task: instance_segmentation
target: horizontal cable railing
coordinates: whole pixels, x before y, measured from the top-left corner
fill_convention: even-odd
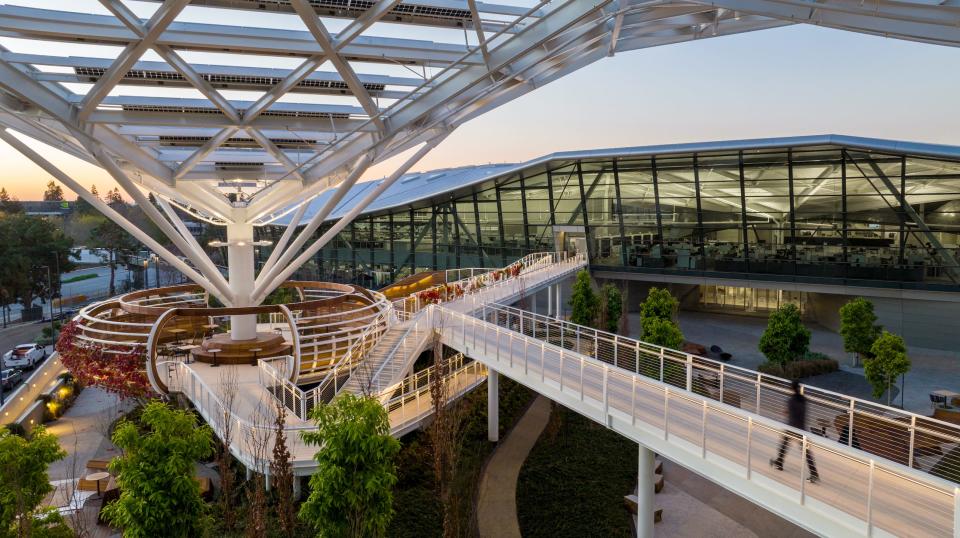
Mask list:
[[[678,351],[503,305],[486,305],[476,314],[483,319],[500,326],[597,359],[606,363],[774,420],[782,420],[791,391],[789,380]],[[938,476],[960,482],[960,454],[954,460],[944,456],[960,444],[960,426],[890,407],[803,384],[802,390],[808,401],[808,428],[812,431],[846,445],[928,473],[935,467]]]
[[[436,367],[431,367],[406,378],[399,394],[395,394],[384,404],[391,417],[391,432],[403,432],[410,426],[417,423],[434,412],[434,408],[430,392],[430,382]],[[447,399],[455,400],[487,379],[487,371],[483,364],[475,361],[470,361],[465,364],[462,354],[451,359],[450,372],[447,377]]]
[[[609,360],[616,350],[591,330],[579,331],[573,326],[506,307],[490,306],[477,317],[441,307],[435,307],[444,318],[443,343],[498,367],[509,375],[523,378],[531,387],[597,419],[616,429],[647,432],[679,450],[671,456],[713,464],[775,495],[825,514],[859,534],[869,535],[878,530],[901,536],[957,536],[960,507],[960,489],[953,483],[819,435],[791,428],[751,409],[721,404],[715,395],[702,395],[693,385],[695,357],[689,355],[684,362],[673,362],[664,350],[645,363],[638,343],[625,348],[618,338],[617,364]],[[794,444],[781,472],[767,462],[776,456],[785,435]],[[815,459],[820,481],[810,485],[808,467],[802,464],[808,453]],[[563,330],[563,336],[553,337],[552,329]],[[760,383],[761,401],[768,386]],[[781,410],[767,410],[778,417]],[[647,363],[659,368],[651,372]],[[598,360],[592,353],[608,358]]]

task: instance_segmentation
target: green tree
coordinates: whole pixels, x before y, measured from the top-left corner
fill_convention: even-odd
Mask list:
[[[569,303],[572,309],[571,320],[573,323],[586,326],[592,326],[597,316],[599,304],[599,300],[593,290],[589,272],[585,269],[578,272],[573,287]]]
[[[388,416],[383,406],[376,399],[345,394],[330,404],[317,406],[311,410],[310,417],[317,423],[317,431],[300,433],[306,444],[320,447],[314,458],[318,464],[316,472],[310,479],[311,494],[299,511],[300,518],[316,530],[317,536],[358,538],[384,535],[392,515],[392,489],[397,480],[395,460],[401,444],[390,435]]]
[[[17,199],[10,196],[5,188],[0,188],[0,212],[5,213],[19,213],[23,212],[23,207]]]
[[[213,452],[212,432],[208,426],[198,426],[195,417],[189,412],[173,409],[161,402],[150,402],[144,409],[140,420],[145,432],[133,422],[125,421],[118,426],[112,437],[114,443],[123,450],[123,456],[113,459],[109,468],[116,476],[121,492],[119,499],[105,508],[106,519],[123,529],[124,537],[142,538],[158,536],[192,537],[202,535],[207,527],[206,506],[201,498],[199,484],[194,477],[196,463]]]
[[[759,344],[759,349],[770,362],[782,365],[801,357],[808,351],[811,333],[803,324],[800,310],[798,306],[788,302],[770,314],[767,327],[761,337]]]
[[[873,390],[873,397],[880,398],[887,391],[887,404],[889,405],[891,401],[890,387],[895,381],[897,377],[908,372],[911,366],[911,362],[907,356],[904,340],[899,336],[888,332],[884,330],[873,344],[870,350],[872,357],[864,361],[864,373]]]
[[[643,325],[644,331],[641,339],[645,342],[655,345],[673,349],[680,349],[684,341],[684,337],[680,329],[672,320],[656,318],[652,318]]]
[[[59,264],[60,273],[72,270],[75,265],[71,262],[73,242],[53,220],[21,213],[13,214],[0,213],[0,288],[7,289],[12,299],[18,300],[26,307],[32,305],[35,298],[56,295],[60,288],[60,275],[56,270]],[[43,266],[49,266],[52,280],[48,284],[47,271]]]
[[[88,202],[80,196],[78,195],[74,203],[74,214],[81,216],[99,214],[99,212]],[[95,198],[99,198],[99,194],[96,185],[91,185],[90,192]]]
[[[47,433],[42,426],[37,426],[27,439],[10,433],[6,428],[0,427],[0,537],[28,536],[41,537],[66,537],[74,536],[55,509],[43,509],[40,505],[45,496],[53,491],[47,472],[48,465],[66,456],[66,452],[61,449],[55,436]]]
[[[64,201],[64,195],[62,187],[51,180],[47,183],[45,191],[43,195],[43,201]]]
[[[602,329],[612,333],[617,333],[619,327],[623,306],[623,301],[620,289],[615,285],[611,283],[607,283],[601,289],[600,295],[602,299],[603,306],[602,311]]]
[[[679,308],[679,303],[666,288],[651,287],[645,300],[640,304],[642,333],[646,335],[648,331],[647,325],[653,322],[653,320],[664,320],[672,322]]]
[[[840,333],[843,338],[845,351],[855,353],[858,358],[869,358],[871,353],[871,347],[881,333],[882,327],[876,323],[877,319],[872,302],[861,297],[857,297],[847,303],[840,308]]]

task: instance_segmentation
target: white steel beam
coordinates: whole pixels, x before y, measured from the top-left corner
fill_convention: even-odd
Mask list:
[[[160,213],[110,156],[98,149],[91,146],[87,148],[92,154],[127,194],[131,196],[140,208],[186,256],[192,250],[186,240],[181,237],[179,233]],[[224,295],[230,299],[231,305],[235,299],[229,284],[207,255],[201,252],[198,256],[190,259],[197,265],[197,269]]]
[[[330,35],[312,7],[306,0],[290,0],[292,5],[311,34],[320,46],[326,57],[334,66],[355,97],[380,130],[384,129],[383,123],[379,116],[379,109],[359,79],[351,66],[338,53]]]
[[[230,297],[222,293],[220,289],[212,284],[202,275],[192,268],[146,233],[117,212],[98,197],[93,195],[77,182],[67,175],[11,134],[5,129],[0,129],[0,138],[43,169],[52,176],[65,185],[103,214],[119,225],[171,265],[226,304],[230,304]]]
[[[268,275],[263,280],[259,279],[253,293],[254,297],[254,304],[259,304],[267,295],[288,278],[334,237],[359,214],[364,210],[414,165],[446,138],[444,134],[425,144],[360,201],[356,204],[326,232],[295,259],[286,266],[279,264],[273,268],[285,267],[279,274]],[[306,235],[304,230],[298,239]]]
[[[279,240],[271,252],[267,260],[261,269],[261,273],[268,273],[275,264],[277,260],[283,252],[292,237],[295,230],[298,226],[303,216],[310,205],[310,199],[300,205],[292,217],[290,222]]]
[[[331,197],[317,213],[312,217],[310,221],[298,235],[291,245],[278,255],[276,262],[268,268],[266,266],[256,278],[257,289],[263,284],[271,279],[291,262],[298,252],[357,181],[369,167],[372,163],[372,159],[368,156],[364,156],[354,167],[350,174],[338,187]]]
[[[146,51],[150,49],[164,31],[191,0],[166,0],[155,12],[146,25],[146,33],[139,37],[139,41],[134,41],[129,43],[111,66],[84,97],[78,116],[79,120],[83,121],[99,104],[102,99],[111,91],[130,68]]]

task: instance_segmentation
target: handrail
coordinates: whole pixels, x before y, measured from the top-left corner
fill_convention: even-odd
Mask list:
[[[415,316],[398,341],[390,349],[384,359],[375,371],[371,375],[366,383],[368,391],[372,394],[380,394],[385,390],[380,381],[380,376],[387,364],[391,362],[401,346],[405,346],[412,340],[409,338],[411,332],[420,330],[420,323],[430,316],[425,316],[426,310],[422,310]],[[373,389],[374,380],[376,380],[376,390]],[[432,329],[432,320],[428,320],[431,324]]]
[[[508,275],[512,267],[521,267],[517,276],[500,279],[489,285],[479,285],[463,286],[464,294],[451,300],[450,302],[460,301],[470,296],[475,298],[485,293],[511,285],[521,277],[525,277],[535,272],[552,267],[557,263],[566,262],[586,262],[582,255],[568,257],[566,253],[532,253],[514,262],[501,271],[506,271]],[[366,381],[368,390],[372,393],[382,393],[385,389],[381,379],[381,375],[386,366],[392,362],[402,346],[411,346],[415,348],[419,346],[419,341],[415,342],[409,338],[411,331],[419,331],[425,309],[421,308],[409,314],[413,317],[413,322],[407,329],[399,340],[393,345],[377,368]],[[492,271],[468,278],[463,282],[481,282],[489,276]]]
[[[537,339],[572,347],[600,361],[770,418],[781,418],[787,398],[791,392],[789,380],[724,363],[711,359],[533,313],[502,304],[490,304],[482,307],[476,316],[502,327],[513,329]],[[809,385],[802,385],[802,390],[809,400],[808,419],[812,428],[822,429],[825,436],[830,430],[845,444],[925,472],[916,453],[930,454],[932,444],[960,443],[960,426],[925,416]],[[960,467],[952,472],[960,476]]]
[[[718,465],[737,482],[779,493],[780,503],[819,501],[813,510],[839,515],[851,532],[863,532],[859,525],[865,524],[868,536],[874,528],[901,535],[955,536],[960,529],[960,487],[948,480],[821,435],[793,428],[767,416],[720,401],[710,395],[672,384],[567,348],[571,341],[550,342],[499,324],[499,316],[482,318],[438,305],[430,307],[452,322],[443,327],[446,345],[465,351],[539,391],[616,430],[639,436],[656,445],[676,447],[675,457],[686,466]],[[768,469],[766,463],[785,434],[799,441],[801,457],[794,456],[782,471]],[[817,486],[807,486],[808,471],[803,456],[813,450],[820,470],[829,469]]]
[[[329,401],[337,391],[342,368],[348,368],[348,372],[353,371],[361,364],[367,351],[373,348],[385,332],[389,330],[391,320],[395,317],[393,305],[389,304],[380,314],[353,342],[341,358],[327,373],[317,386],[304,394],[307,399],[312,398],[314,402],[323,401]],[[330,398],[324,398],[326,391],[332,385],[334,394],[330,394]]]

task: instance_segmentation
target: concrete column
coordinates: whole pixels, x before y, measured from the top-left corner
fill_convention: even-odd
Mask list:
[[[251,468],[247,467],[245,470],[245,477],[247,481],[251,480],[253,476],[253,472],[252,472]]]
[[[499,395],[498,388],[498,372],[488,368],[488,438],[490,442],[498,442],[499,438],[499,424],[498,415],[499,411],[498,402]]]
[[[555,305],[556,303],[555,316],[556,319],[561,319],[563,310],[562,309],[563,304],[561,298],[561,286],[559,283],[555,285],[556,294]]]
[[[251,300],[255,282],[254,266],[253,225],[248,223],[227,224],[229,280],[231,290],[235,295],[235,306],[253,306]],[[256,315],[236,315],[231,317],[231,340],[251,340],[256,338]]]
[[[637,507],[637,538],[654,538],[654,506],[655,484],[654,478],[655,458],[654,452],[643,445],[639,445],[638,472]]]
[[[535,313],[537,313],[538,312],[537,307],[537,293],[533,293],[531,296],[531,311]]]
[[[546,313],[547,317],[551,317],[553,314],[553,290],[552,286],[548,286],[546,291],[547,291],[548,304]]]
[[[302,494],[302,490],[301,477],[294,475],[293,478],[293,500],[299,500]]]
[[[264,477],[265,489],[267,492],[271,491],[271,477],[269,473],[264,473]]]

